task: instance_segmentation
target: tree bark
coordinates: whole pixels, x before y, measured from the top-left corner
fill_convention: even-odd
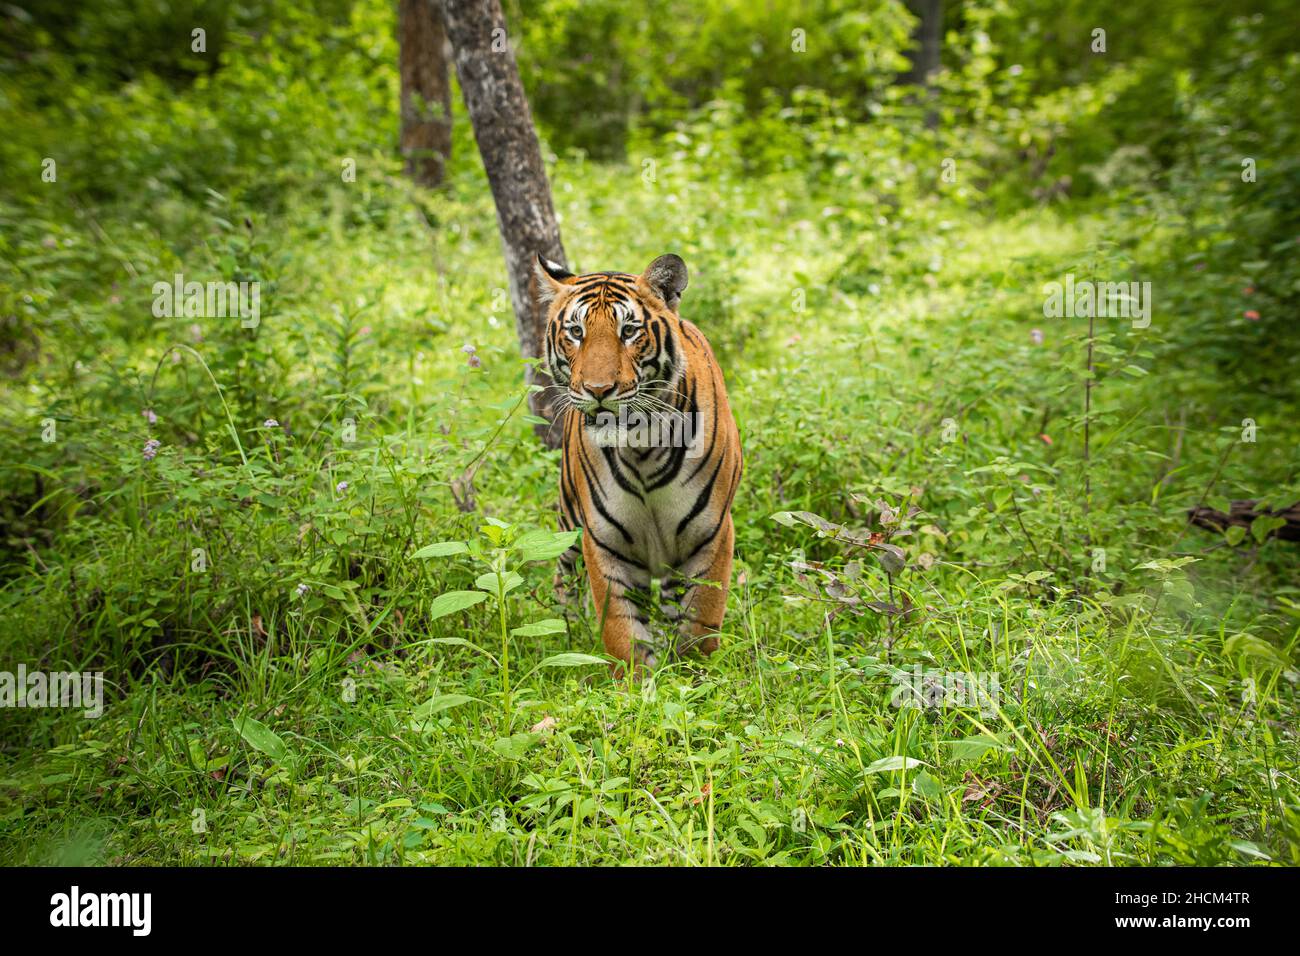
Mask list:
[[[540,148],[515,59],[506,34],[504,18],[499,0],[441,0],[443,16],[462,92],[494,198],[521,354],[527,359],[541,356],[545,333],[546,310],[538,298],[533,269],[536,253],[567,267]],[[548,421],[552,419],[550,395],[545,392],[531,395],[532,412]],[[538,436],[551,447],[558,447],[560,436],[547,425],[536,426]],[[528,382],[547,387],[551,382],[544,369],[534,364],[527,377]]]
[[[919,19],[911,37],[913,46],[908,55],[912,66],[901,78],[902,82],[923,87],[922,99],[927,105],[924,121],[927,128],[934,129],[939,125],[939,116],[936,106],[936,91],[932,88],[934,74],[940,69],[943,13],[943,0],[910,0],[908,7]]]
[[[437,0],[399,0],[399,57],[401,120],[400,146],[408,173],[420,185],[435,187],[441,184],[451,149],[451,92],[447,53],[447,38]]]
[[[920,19],[911,36],[914,47],[908,54],[912,67],[904,76],[904,82],[925,86],[930,86],[932,74],[939,70],[943,19],[942,0],[911,0],[907,7]]]
[[[1217,511],[1207,506],[1198,506],[1188,510],[1189,518],[1192,524],[1207,529],[1221,532],[1232,526],[1240,526],[1249,530],[1254,521],[1259,517],[1282,518],[1285,523],[1268,534],[1286,541],[1300,541],[1300,502],[1285,509],[1273,510],[1258,507],[1254,500],[1232,500],[1229,513]]]

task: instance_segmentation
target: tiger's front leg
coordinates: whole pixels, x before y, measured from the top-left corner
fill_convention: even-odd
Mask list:
[[[575,585],[579,583],[578,563],[583,557],[583,552],[580,546],[575,543],[557,561],[553,584],[556,600],[563,607],[577,608],[578,604]],[[561,519],[560,530],[565,531],[573,530]]]
[[[708,553],[700,556],[695,563],[701,566],[692,573],[689,567],[663,586],[666,598],[665,613],[677,623],[679,635],[676,651],[680,655],[697,648],[705,657],[711,655],[719,646],[718,632],[721,627],[725,613],[732,570],[734,539],[734,525],[728,514]]]
[[[646,607],[649,601],[649,572],[601,552],[591,536],[583,534],[583,555],[593,601],[593,612],[601,623],[601,636],[606,652],[612,657],[633,667],[634,673],[656,666],[658,657],[653,650]],[[613,669],[617,677],[622,671],[616,665]]]

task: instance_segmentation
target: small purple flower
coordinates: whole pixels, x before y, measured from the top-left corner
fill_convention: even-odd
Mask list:
[[[470,368],[481,368],[481,359],[476,355],[472,354],[467,357],[467,363]]]
[[[268,418],[264,423],[263,427],[268,428],[276,428],[281,427],[279,423],[276,419],[272,418]]]
[[[346,492],[349,486],[348,481],[340,481],[336,487],[336,492],[341,493],[339,494]]]
[[[153,461],[156,455],[161,446],[161,442],[155,439],[149,439],[145,445],[142,454],[145,461]]]
[[[474,345],[466,343],[462,348],[461,351],[468,355],[472,355],[476,353],[476,348]]]
[[[1031,330],[1030,335],[1032,342],[1036,345],[1042,345],[1044,341],[1044,335],[1041,329],[1036,328]]]
[[[296,591],[299,597],[305,597],[310,591],[310,587],[304,583],[299,583],[297,586]]]
[[[144,409],[141,413],[143,417],[147,420],[150,425],[153,425],[157,423],[157,417],[155,412],[151,409]]]
[[[201,326],[196,323],[190,325],[189,330],[193,340],[197,343],[203,341],[203,334]]]

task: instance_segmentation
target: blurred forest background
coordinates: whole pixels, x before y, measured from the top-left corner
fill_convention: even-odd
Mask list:
[[[504,0],[502,5],[572,269],[640,271],[656,254],[678,252],[692,273],[682,307],[720,353],[748,460],[736,511],[738,565],[722,653],[630,690],[604,680],[591,618],[554,607],[549,570],[515,542],[553,527],[557,458],[531,430],[494,204],[452,67],[449,152],[432,174],[403,145],[397,0],[11,2],[0,5],[0,669],[104,671],[107,712],[95,721],[61,710],[6,710],[0,735],[0,859],[11,862],[1300,864],[1295,693],[1300,583],[1286,510],[1300,500],[1300,18],[1289,0],[789,0]],[[1065,278],[1151,282],[1151,323],[1045,317],[1044,286]],[[155,313],[153,284],[185,279],[260,282],[260,322]],[[1003,696],[995,712],[891,707],[898,681],[920,673],[998,673]],[[796,513],[883,534],[906,551],[905,568],[865,563]],[[521,576],[509,594],[450,611],[437,598],[509,567]],[[418,556],[424,544],[472,541],[457,557]],[[1217,528],[1187,524],[1196,509],[1237,517]]]

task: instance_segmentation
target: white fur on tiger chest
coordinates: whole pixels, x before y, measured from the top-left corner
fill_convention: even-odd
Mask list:
[[[715,519],[710,509],[697,510],[699,500],[709,483],[710,471],[701,457],[708,444],[708,435],[697,435],[689,446],[642,449],[623,447],[610,449],[618,474],[605,454],[593,456],[602,474],[600,484],[608,519],[597,510],[586,517],[602,540],[616,541],[621,552],[645,566],[654,578],[685,570],[682,565]],[[675,469],[675,474],[664,484],[664,468]]]

